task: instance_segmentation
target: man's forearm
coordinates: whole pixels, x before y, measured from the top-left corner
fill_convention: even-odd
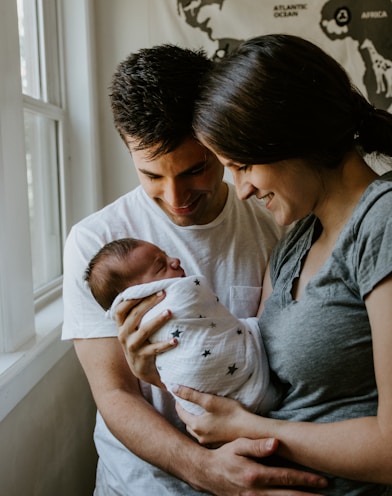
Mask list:
[[[183,480],[197,489],[201,489],[198,482],[197,470],[200,465],[197,460],[209,454],[207,450],[181,432],[171,424],[150,405],[143,397],[128,391],[117,390],[108,393],[105,399],[101,399],[99,410],[112,434],[132,452],[142,459]]]
[[[107,426],[114,436],[136,456],[193,485],[197,483],[194,463],[208,451],[174,427],[147,402],[140,392],[139,382],[131,373],[118,340],[114,338],[83,339],[74,341],[76,352],[88,379],[96,404]]]
[[[107,400],[107,406],[101,406],[101,412],[111,432],[132,452],[149,463],[186,482],[195,489],[218,496],[229,496],[241,494],[247,490],[252,490],[252,494],[271,494],[275,494],[274,486],[288,486],[287,494],[295,494],[288,489],[293,486],[325,487],[325,480],[318,475],[284,468],[266,467],[254,460],[272,455],[278,445],[277,441],[272,444],[265,440],[242,439],[227,444],[218,449],[210,450],[201,446],[174,427],[140,396],[130,394],[126,391],[118,391],[110,394]],[[310,488],[308,492],[297,491],[296,494],[314,494]],[[277,488],[277,494],[283,493]]]
[[[117,339],[113,338],[75,340],[75,349],[88,379],[98,408],[107,426],[116,438],[137,456],[186,482],[196,489],[218,496],[235,496],[251,489],[285,485],[312,486],[317,485],[319,477],[314,474],[309,474],[281,468],[268,468],[253,460],[271,455],[276,449],[277,445],[272,449],[266,445],[265,440],[238,440],[214,450],[209,450],[201,446],[174,427],[149,404],[141,395],[138,382],[131,374]],[[266,494],[262,489],[251,494]],[[273,488],[271,494],[275,492]]]

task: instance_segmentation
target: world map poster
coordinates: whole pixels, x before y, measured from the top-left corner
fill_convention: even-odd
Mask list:
[[[392,112],[392,0],[315,0],[299,3],[274,0],[150,0],[151,9],[149,32],[151,44],[171,43],[190,48],[203,48],[212,59],[222,58],[245,39],[263,34],[282,33],[298,35],[318,45],[343,65],[356,85],[375,106]]]

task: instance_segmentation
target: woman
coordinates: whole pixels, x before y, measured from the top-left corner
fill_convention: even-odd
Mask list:
[[[322,50],[301,38],[285,35],[266,35],[247,41],[234,53],[216,65],[204,82],[195,112],[194,128],[198,139],[232,171],[238,195],[245,200],[253,195],[262,200],[280,225],[295,225],[273,253],[263,288],[260,325],[273,375],[282,392],[281,404],[266,417],[254,415],[233,400],[205,394],[180,386],[176,390],[177,395],[201,405],[207,412],[196,417],[177,407],[191,434],[204,444],[223,443],[240,437],[280,439],[278,453],[282,465],[302,465],[329,475],[329,487],[319,493],[337,496],[385,495],[392,478],[392,172],[379,177],[363,158],[366,153],[376,153],[392,157],[392,117],[388,112],[373,108],[353,86],[344,70]],[[137,361],[137,352],[126,351]],[[165,342],[160,351],[171,347]],[[147,361],[145,354],[138,362]]]
[[[208,413],[196,417],[178,409],[190,432],[202,443],[226,442],[239,437],[274,437],[280,440],[279,454],[283,463],[299,464],[332,475],[325,495],[382,495],[392,479],[392,172],[380,177],[364,162],[363,154],[375,152],[392,157],[392,114],[372,107],[354,87],[340,65],[313,44],[294,36],[268,35],[249,40],[227,59],[219,63],[205,80],[195,114],[194,126],[197,137],[232,171],[238,196],[245,200],[253,195],[262,200],[281,226],[297,222],[288,235],[273,252],[263,288],[262,313],[259,324],[264,338],[271,369],[282,389],[283,398],[280,406],[265,418],[249,413],[235,401],[204,394],[179,386],[177,394],[204,407]]]

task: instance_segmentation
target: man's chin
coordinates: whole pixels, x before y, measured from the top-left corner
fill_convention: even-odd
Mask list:
[[[183,227],[191,226],[197,224],[197,222],[195,218],[195,216],[181,216],[177,215],[175,216],[166,212],[165,212],[168,217],[172,222],[178,226]]]
[[[200,208],[194,208],[193,211],[182,214],[177,212],[173,212],[173,211],[158,204],[167,217],[176,225],[184,227],[194,225],[200,223],[200,219],[201,215],[200,212]],[[199,207],[201,205],[196,205]]]

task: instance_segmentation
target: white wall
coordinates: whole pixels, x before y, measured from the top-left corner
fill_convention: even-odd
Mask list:
[[[109,99],[109,88],[112,75],[118,63],[125,59],[128,54],[143,47],[149,46],[148,15],[150,0],[110,0],[96,0],[95,4],[96,14],[96,22],[95,27],[96,35],[97,74],[99,110],[100,141],[103,172],[103,201],[107,204],[134,187],[138,182],[130,156],[113,125]]]
[[[4,496],[85,496],[92,495],[95,479],[96,454],[93,442],[93,428],[96,409],[91,397],[86,379],[72,348],[28,394],[5,419],[0,422],[0,493]]]

